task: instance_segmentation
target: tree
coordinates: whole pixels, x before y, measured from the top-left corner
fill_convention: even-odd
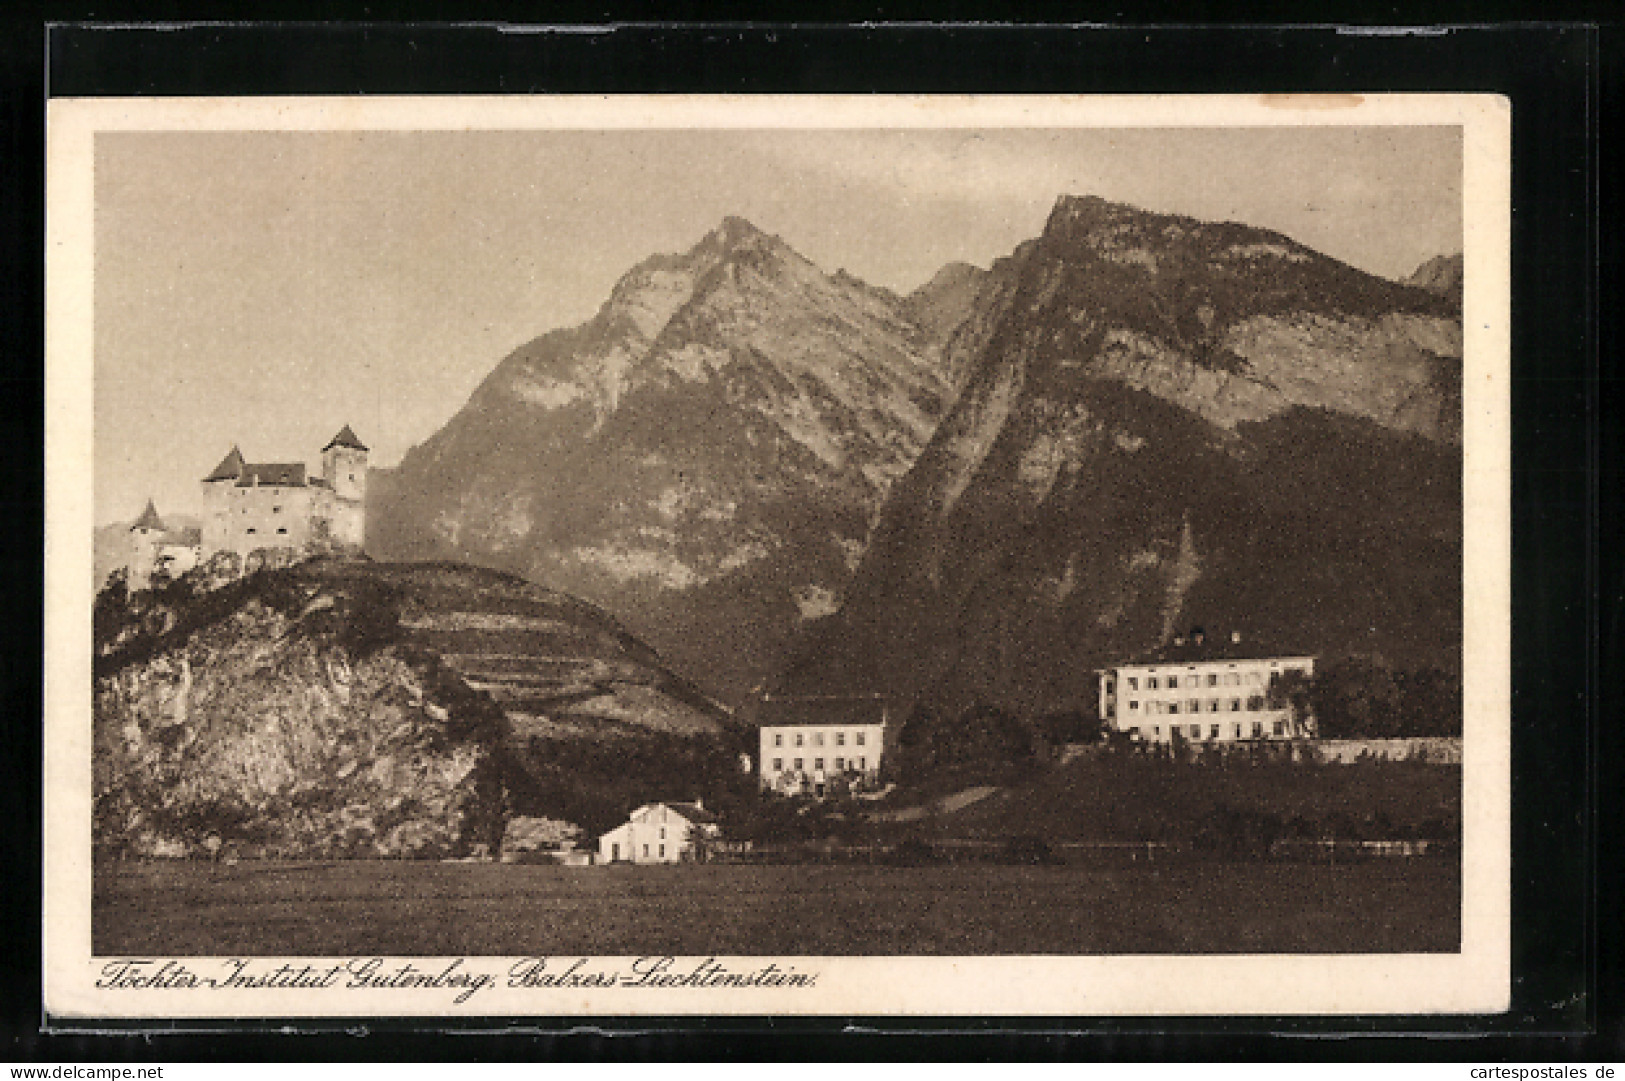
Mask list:
[[[1462,682],[1460,676],[1434,667],[1399,673],[1398,679],[1404,706],[1404,728],[1410,734],[1421,736],[1460,737],[1463,730]]]
[[[918,705],[907,717],[898,738],[897,775],[914,784],[926,778],[950,773],[967,782],[977,778],[991,780],[1005,776],[1011,768],[1029,765],[1038,753],[1034,732],[1015,715],[999,707],[977,702],[950,720],[928,705]]]
[[[1045,714],[1037,719],[1038,730],[1046,740],[1055,745],[1074,743],[1098,743],[1106,737],[1105,726],[1092,710],[1069,710]]]
[[[1313,735],[1314,710],[1313,706],[1314,684],[1312,677],[1300,670],[1294,669],[1273,674],[1268,689],[1268,703],[1271,708],[1288,710],[1290,732],[1293,737]]]
[[[1326,665],[1307,684],[1305,697],[1318,723],[1319,734],[1325,738],[1364,739],[1460,735],[1462,728],[1461,677],[1436,668],[1397,671],[1379,656],[1352,656]],[[1297,688],[1283,682],[1279,690],[1272,684],[1272,700],[1278,694],[1291,698],[1299,693]]]
[[[110,574],[103,588],[98,593],[93,602],[93,641],[98,653],[116,640],[128,621],[130,614],[127,568],[119,568]]]

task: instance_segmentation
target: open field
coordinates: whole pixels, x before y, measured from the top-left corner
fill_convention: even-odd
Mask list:
[[[109,862],[96,866],[92,947],[98,956],[609,955],[675,954],[884,955],[1308,952],[1455,952],[1459,947],[1460,867],[1450,859],[1404,859],[1334,865],[1174,860],[1160,866],[1128,869],[1074,865],[1026,867],[965,865],[924,867],[695,865],[589,868],[382,861],[295,863]]]
[[[1226,810],[1272,815],[1284,823],[1297,818],[1323,827],[1334,822],[1370,823],[1369,837],[1381,839],[1410,836],[1444,839],[1460,836],[1462,778],[1460,766],[1397,762],[1322,765],[1273,761],[1200,764],[1124,756],[1084,759],[1041,772],[1023,784],[1001,790],[940,821],[941,835],[990,838],[1028,834],[1054,841],[1175,841],[1189,839],[1200,826],[1218,821]]]

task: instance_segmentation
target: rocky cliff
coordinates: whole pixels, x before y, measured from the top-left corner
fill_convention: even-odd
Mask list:
[[[1460,637],[1461,326],[1455,305],[1434,293],[1375,278],[1267,230],[1149,213],[1091,198],[1062,198],[1038,239],[1013,253],[999,302],[986,306],[958,399],[907,476],[894,486],[840,614],[810,629],[780,682],[793,689],[868,688],[959,705],[978,699],[1019,708],[1068,708],[1093,698],[1093,666],[1156,646],[1185,625],[1202,624],[1301,652],[1380,651],[1400,661],[1456,666]]]
[[[948,375],[957,397],[972,369],[973,363],[985,347],[1013,297],[1020,266],[1034,242],[1020,245],[1012,255],[996,260],[988,271],[965,263],[950,263],[905,299],[904,313],[921,329],[935,354],[937,366]]]
[[[593,600],[623,618],[675,665],[734,695],[759,679],[803,621],[831,613],[860,555],[879,502],[928,440],[951,392],[937,341],[910,318],[907,302],[843,273],[827,275],[778,239],[732,217],[684,254],[652,257],[628,273],[590,323],[543,336],[502,361],[454,419],[375,485],[368,551],[387,558],[456,558],[504,569]]]
[[[1450,299],[1459,306],[1462,302],[1465,272],[1463,254],[1459,253],[1452,255],[1440,255],[1425,261],[1409,276],[1404,280],[1406,284],[1421,288]]]
[[[598,830],[644,800],[691,797],[730,760],[732,727],[726,712],[662,667],[654,653],[591,605],[494,572],[445,565],[399,566],[322,559],[256,574],[209,591],[198,574],[157,592],[102,596],[98,603],[94,732],[95,842],[100,851],[148,856],[431,857],[494,851],[510,818],[524,814]],[[641,756],[692,768],[686,778],[628,767]],[[584,745],[601,767],[580,769]]]

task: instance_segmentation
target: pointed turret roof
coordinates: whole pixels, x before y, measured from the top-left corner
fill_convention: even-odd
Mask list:
[[[204,478],[205,482],[221,480],[235,480],[239,478],[244,466],[244,459],[238,447],[234,444],[230,451],[208,476]]]
[[[359,439],[348,424],[345,424],[341,430],[322,448],[324,452],[334,446],[339,446],[351,448],[365,452],[369,450]]]
[[[153,501],[150,497],[141,516],[130,528],[132,532],[139,529],[147,529],[159,531],[167,531],[167,527],[159,516]]]

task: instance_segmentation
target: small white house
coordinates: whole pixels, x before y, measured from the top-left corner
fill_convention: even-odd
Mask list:
[[[705,810],[700,800],[689,803],[657,803],[644,805],[632,812],[627,822],[601,836],[598,845],[598,863],[673,863],[701,858],[704,844],[720,837],[720,831],[715,816]]]

